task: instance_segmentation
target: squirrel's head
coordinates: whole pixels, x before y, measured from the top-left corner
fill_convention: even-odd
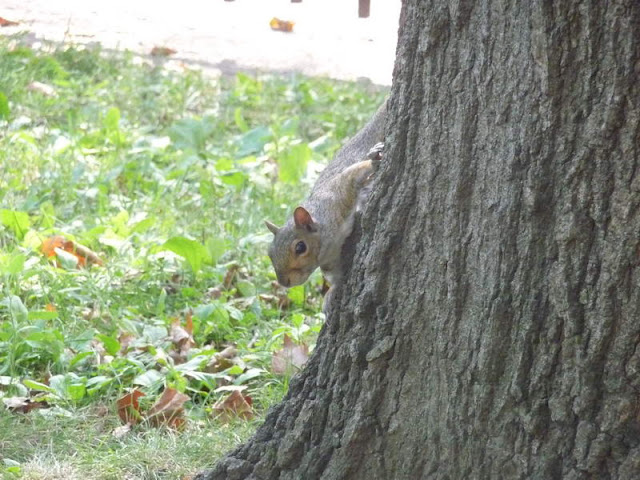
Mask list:
[[[269,222],[265,222],[267,227],[274,235],[274,239],[269,249],[269,256],[276,272],[278,282],[285,287],[291,287],[304,283],[311,274],[318,266],[318,255],[320,247],[320,236],[318,232],[319,227],[305,208],[300,206],[295,209],[293,216],[293,223],[289,222],[284,227],[279,227]]]

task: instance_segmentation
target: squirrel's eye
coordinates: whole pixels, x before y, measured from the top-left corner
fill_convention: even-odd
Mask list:
[[[295,251],[296,255],[300,255],[306,252],[307,248],[305,243],[303,241],[299,241],[296,245],[295,247]]]

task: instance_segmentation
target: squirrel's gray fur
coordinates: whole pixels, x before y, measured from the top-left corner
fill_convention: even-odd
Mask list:
[[[341,266],[340,256],[343,243],[350,234],[353,226],[353,217],[365,188],[368,184],[381,155],[387,101],[386,100],[367,124],[339,150],[330,164],[321,172],[308,197],[294,212],[285,225],[280,228],[266,221],[267,225],[274,235],[274,239],[268,253],[275,268],[279,283],[287,287],[302,284],[318,266],[333,285],[340,282]],[[304,249],[302,253],[296,253]]]

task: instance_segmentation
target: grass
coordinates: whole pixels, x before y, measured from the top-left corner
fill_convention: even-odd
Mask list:
[[[315,275],[306,285],[286,291],[278,287],[266,251],[270,236],[262,222],[265,218],[282,224],[323,166],[345,140],[362,126],[381,102],[385,92],[371,86],[296,76],[240,75],[219,79],[178,65],[156,64],[123,52],[109,52],[72,46],[48,46],[35,50],[14,39],[0,39],[0,401],[0,471],[8,478],[146,478],[184,478],[214,462],[218,455],[249,436],[268,407],[285,394],[289,377],[271,366],[272,355],[282,349],[285,334],[301,348],[312,347],[321,326],[321,276]],[[128,434],[114,435],[122,425],[117,400],[135,390],[144,393],[138,414],[144,417],[165,392],[183,392],[181,405],[165,412],[165,422],[136,421]],[[249,414],[231,399],[234,394],[253,404]],[[94,252],[103,265],[82,266],[93,258]],[[226,418],[217,417],[224,406]]]

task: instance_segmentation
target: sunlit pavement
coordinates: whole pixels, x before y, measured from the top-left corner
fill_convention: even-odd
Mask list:
[[[400,0],[371,0],[371,16],[365,19],[357,18],[358,0],[304,0],[300,3],[292,3],[288,0],[183,0],[176,2],[164,2],[156,0],[113,0],[102,2],[87,0],[4,0],[0,5],[0,17],[19,22],[19,26],[1,28],[0,35],[27,30],[38,38],[77,43],[99,42],[106,48],[129,49],[142,54],[149,54],[153,47],[167,47],[177,52],[170,57],[231,73],[237,70],[296,71],[311,75],[353,80],[363,76],[378,84],[390,85],[396,46]],[[272,31],[268,23],[274,17],[295,22],[292,34]]]

